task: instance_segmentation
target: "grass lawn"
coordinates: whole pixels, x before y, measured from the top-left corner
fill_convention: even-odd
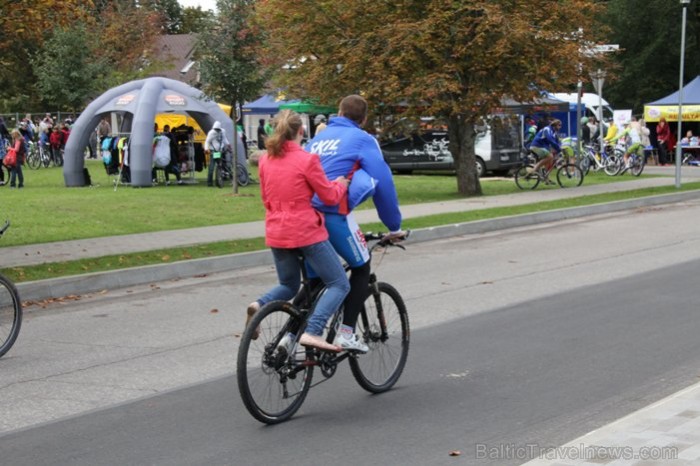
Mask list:
[[[106,175],[102,161],[86,161],[94,187],[68,188],[64,186],[62,168],[24,169],[25,189],[11,191],[8,186],[0,187],[0,219],[10,219],[13,225],[0,242],[0,247],[179,229],[255,221],[264,219],[264,210],[259,198],[259,186],[255,184],[240,188],[236,196],[230,188],[210,188],[206,186],[206,171],[196,174],[197,185],[163,185],[147,188],[136,188],[121,186],[115,192],[111,176]],[[395,175],[395,182],[402,205],[458,199],[455,177],[450,174]],[[482,190],[486,196],[521,192],[512,179],[482,178]],[[609,177],[601,173],[586,177],[584,184],[595,184],[619,181],[632,177]],[[257,179],[257,170],[253,167],[250,174]],[[374,208],[370,202],[360,208]],[[540,186],[537,190],[559,188]]]

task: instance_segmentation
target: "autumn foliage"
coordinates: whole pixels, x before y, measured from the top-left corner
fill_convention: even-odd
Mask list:
[[[406,0],[389,1],[321,0],[314,2],[299,0],[261,0],[257,7],[258,19],[268,32],[266,56],[279,67],[277,81],[296,97],[314,97],[324,102],[334,102],[347,93],[361,93],[377,108],[380,103],[388,109],[400,102],[429,115],[446,117],[450,123],[450,148],[457,165],[458,192],[467,195],[481,192],[476,176],[473,146],[475,120],[500,106],[500,101],[505,95],[520,101],[532,101],[544,90],[565,90],[576,82],[579,62],[584,73],[592,58],[579,53],[583,48],[598,40],[593,34],[602,30],[593,24],[600,4],[592,0]]]

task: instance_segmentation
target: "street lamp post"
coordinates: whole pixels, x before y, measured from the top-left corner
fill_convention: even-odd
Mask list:
[[[600,69],[596,70],[598,71],[590,73],[595,89],[598,93],[599,98],[598,115],[599,133],[600,153],[602,154],[604,147],[603,121],[602,90],[606,74],[606,72]]]
[[[685,45],[686,23],[687,6],[690,4],[690,0],[681,0],[682,8],[682,26],[681,43],[680,62],[679,85],[678,119],[678,123],[675,168],[675,188],[681,188],[681,165],[682,161],[681,146],[680,142],[682,138],[682,117],[683,95],[683,85],[684,65]]]

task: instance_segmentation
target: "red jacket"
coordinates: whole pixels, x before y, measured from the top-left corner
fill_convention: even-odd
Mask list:
[[[265,228],[266,232],[266,244],[270,247],[289,249],[311,245],[328,239],[328,234],[325,228],[323,215],[314,209],[311,204],[311,199],[315,192],[323,202],[330,205],[339,203],[346,192],[346,186],[328,180],[322,167],[318,156],[305,152],[296,142],[288,141],[283,146],[283,156],[275,158],[264,154],[259,160],[259,172],[262,200],[266,210]]]
[[[49,139],[50,143],[53,148],[60,148],[63,143],[63,134],[59,131],[52,131],[50,134]]]

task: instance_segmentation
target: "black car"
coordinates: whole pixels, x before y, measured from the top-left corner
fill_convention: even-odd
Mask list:
[[[401,173],[410,173],[415,170],[454,170],[454,161],[449,150],[447,125],[434,118],[402,118],[385,130],[380,141],[380,146],[386,161],[394,172]],[[476,127],[477,132],[475,148],[478,175],[482,176],[488,171],[503,173],[518,165],[519,161],[521,143],[518,117],[514,115],[490,116],[482,126]]]

